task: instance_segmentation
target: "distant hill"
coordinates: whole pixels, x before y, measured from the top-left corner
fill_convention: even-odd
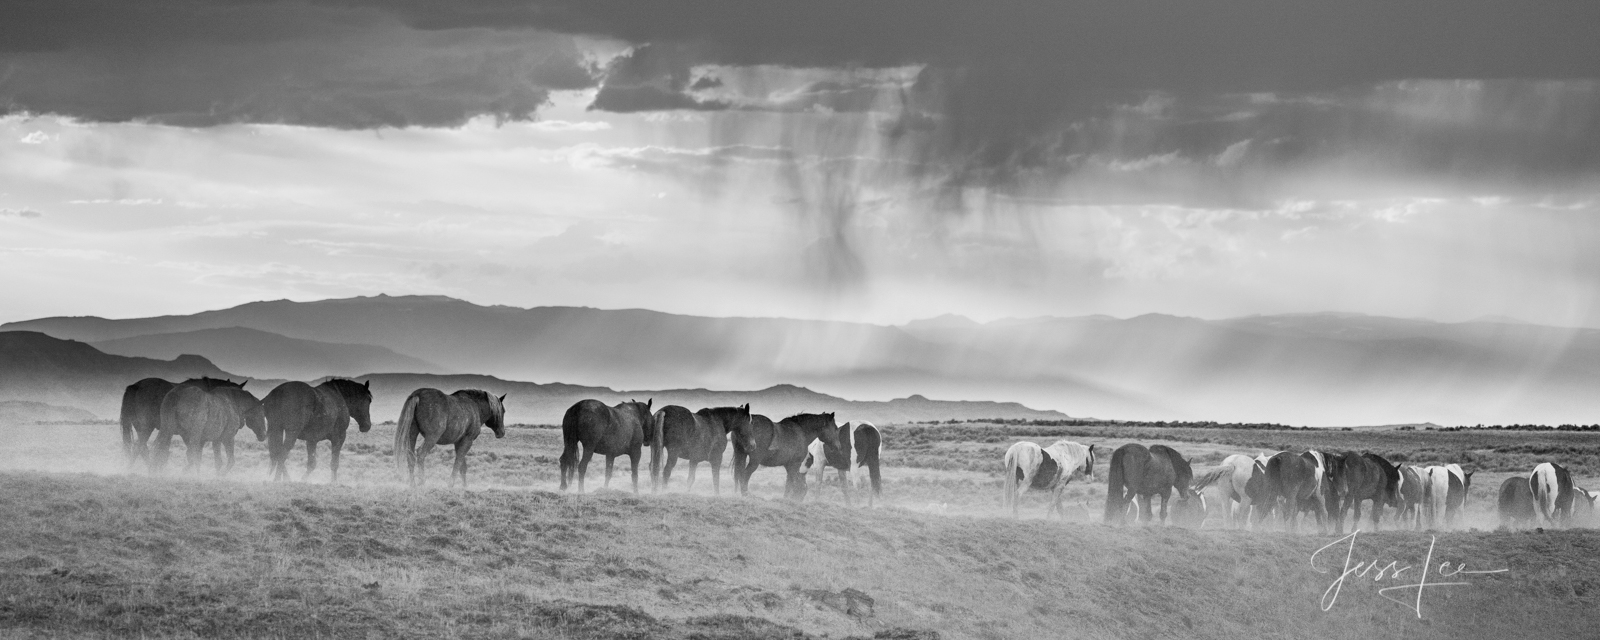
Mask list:
[[[420,359],[402,355],[381,347],[357,344],[341,344],[291,338],[260,330],[240,327],[223,328],[136,336],[91,343],[97,348],[109,354],[168,359],[184,354],[197,354],[232,372],[257,378],[307,380],[330,375],[348,375],[364,372],[450,373],[448,369]]]
[[[74,407],[62,407],[39,402],[12,400],[0,400],[0,425],[23,425],[41,422],[84,422],[98,419],[98,417],[88,411]]]
[[[85,343],[55,338],[41,333],[28,331],[0,331],[0,400],[19,400],[83,408],[102,418],[116,418],[119,414],[121,395],[128,384],[146,377],[158,377],[176,381],[200,376],[242,378],[224,371],[201,356],[183,355],[171,360],[119,356],[104,353]]]
[[[978,323],[962,316],[947,316],[895,326],[765,318],[708,318],[629,309],[487,307],[438,296],[376,297],[306,302],[263,302],[185,316],[130,319],[48,318],[4,325],[77,340],[106,341],[146,335],[242,327],[307,341],[378,347],[452,371],[480,373],[504,380],[558,381],[611,389],[762,388],[789,383],[837,396],[884,399],[919,394],[956,400],[1007,400],[1082,416],[1131,419],[1188,419],[1328,425],[1420,423],[1594,423],[1600,413],[1600,331],[1535,325],[1495,317],[1457,324],[1331,312],[1211,320],[1155,314],[1122,319],[1106,316],[1024,318]]]
[[[405,398],[417,388],[432,387],[449,393],[464,388],[475,388],[506,396],[507,420],[512,423],[559,424],[566,409],[581,399],[594,398],[612,405],[626,400],[652,401],[655,409],[672,403],[695,409],[703,407],[751,404],[753,412],[777,419],[801,412],[835,412],[837,421],[868,421],[879,423],[1003,417],[1009,419],[1061,419],[1069,417],[1059,412],[1034,410],[1016,403],[1000,402],[941,401],[915,396],[887,401],[852,401],[792,385],[779,385],[755,391],[717,391],[697,389],[618,391],[607,388],[508,381],[481,375],[446,375],[377,374],[356,377],[371,383],[374,394],[373,421],[396,420]]]

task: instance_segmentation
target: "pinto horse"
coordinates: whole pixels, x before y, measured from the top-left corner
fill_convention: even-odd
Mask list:
[[[1530,487],[1538,509],[1539,521],[1549,526],[1564,526],[1570,518],[1575,497],[1574,485],[1570,474],[1566,468],[1558,464],[1546,462],[1536,466],[1529,476]]]
[[[1447,473],[1448,484],[1446,497],[1445,514],[1446,527],[1454,528],[1456,521],[1464,507],[1469,493],[1473,472],[1467,472],[1458,464],[1451,463],[1443,466]]]
[[[120,407],[120,422],[125,454],[130,470],[140,458],[147,458],[149,437],[160,427],[160,412],[162,403],[166,395],[179,385],[160,378],[145,378],[126,387]],[[243,388],[247,381],[233,382],[229,380],[203,377],[188,380],[180,384],[197,386],[203,390],[208,391],[223,387]]]
[[[1447,524],[1446,519],[1451,474],[1445,466],[1433,465],[1421,469],[1422,477],[1422,497],[1424,510],[1423,514],[1428,529],[1437,529]]]
[[[411,393],[403,405],[396,427],[394,452],[397,470],[405,476],[409,485],[420,487],[425,483],[425,461],[435,445],[454,445],[455,456],[449,484],[453,486],[458,475],[464,489],[467,483],[467,456],[483,426],[488,426],[498,439],[505,437],[504,416],[504,395],[497,397],[483,390],[467,389],[447,395],[438,389],[422,388]],[[419,438],[423,441],[419,448],[416,443]]]
[[[775,424],[765,416],[753,415],[747,423],[739,427],[734,436],[734,467],[736,484],[742,495],[747,495],[749,480],[758,467],[785,467],[787,474],[784,498],[803,500],[806,490],[805,476],[799,470],[808,455],[811,442],[821,439],[827,446],[840,447],[839,429],[833,413],[796,414]]]
[[[296,381],[286,382],[273,389],[262,401],[267,421],[272,478],[279,481],[287,479],[286,461],[297,441],[305,441],[307,460],[302,480],[307,479],[316,466],[315,444],[324,440],[329,441],[331,481],[336,483],[342,448],[352,418],[363,433],[371,430],[370,407],[372,395],[368,384],[345,379],[331,379],[315,387]]]
[[[215,467],[219,477],[234,465],[234,436],[240,428],[248,426],[262,441],[265,437],[265,422],[260,401],[240,387],[220,386],[211,391],[205,391],[199,385],[177,385],[163,400],[160,413],[161,421],[148,468],[152,474],[160,472],[167,462],[172,437],[177,436],[182,440],[187,450],[185,472],[198,465],[207,444],[212,445]],[[223,459],[224,444],[227,451],[227,463],[225,469]]]
[[[665,491],[677,459],[682,458],[690,463],[685,491],[693,487],[698,465],[703,462],[709,462],[713,481],[714,493],[720,496],[720,472],[730,433],[735,432],[737,425],[750,421],[749,404],[738,407],[704,408],[692,413],[686,408],[670,404],[655,413],[651,427],[653,431],[647,439],[651,447],[650,471],[653,487]]]
[[[1065,517],[1062,501],[1065,489],[1070,481],[1081,477],[1094,482],[1095,451],[1092,446],[1064,440],[1059,440],[1049,446],[1042,448],[1031,442],[1018,442],[1008,449],[1004,458],[1005,468],[1003,506],[1010,508],[1013,518],[1018,517],[1020,497],[1030,490],[1049,491],[1051,496],[1047,516]]]
[[[837,470],[846,504],[851,505],[851,488],[860,488],[860,483],[869,480],[871,491],[868,495],[868,507],[872,506],[881,493],[880,457],[881,453],[881,434],[874,424],[865,421],[858,423],[847,423],[839,427],[839,448],[830,447],[819,438],[808,446],[808,455],[801,467],[801,472],[809,477],[814,472],[814,479],[820,487],[824,479],[826,469],[831,468]],[[868,472],[866,476],[860,475],[863,468]]]
[[[1425,503],[1424,494],[1426,475],[1423,468],[1412,465],[1405,465],[1399,469],[1399,479],[1397,485],[1397,497],[1400,507],[1397,517],[1403,524],[1408,523],[1412,529],[1420,530],[1424,528]]]
[[[1188,462],[1177,452],[1164,445],[1154,445],[1148,448],[1131,442],[1116,449],[1111,455],[1104,520],[1109,523],[1122,524],[1125,520],[1128,503],[1138,497],[1140,522],[1152,521],[1152,500],[1157,496],[1161,498],[1160,522],[1164,524],[1167,520],[1169,498],[1175,490],[1179,500],[1187,500],[1191,498],[1192,470]]]
[[[613,473],[615,457],[623,455],[629,456],[633,493],[638,494],[638,470],[648,427],[653,432],[652,398],[643,403],[630,400],[611,407],[598,400],[586,399],[573,404],[564,415],[562,424],[564,448],[559,460],[561,478],[559,490],[566,491],[575,474],[579,493],[583,493],[587,467],[594,454],[598,453],[606,457],[606,470],[603,487],[608,487]],[[583,452],[579,458],[580,445]]]

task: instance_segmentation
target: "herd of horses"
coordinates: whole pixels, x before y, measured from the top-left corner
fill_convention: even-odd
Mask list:
[[[1200,526],[1212,517],[1228,528],[1264,528],[1275,515],[1279,527],[1297,531],[1308,513],[1320,529],[1343,533],[1347,515],[1359,527],[1364,503],[1373,530],[1388,509],[1399,527],[1422,530],[1457,528],[1474,476],[1457,464],[1423,466],[1397,465],[1372,452],[1282,452],[1227,456],[1220,464],[1197,473],[1180,453],[1166,446],[1131,443],[1110,452],[1103,520]],[[699,464],[710,464],[714,492],[720,494],[721,463],[731,445],[735,490],[747,495],[751,476],[761,467],[784,467],[786,499],[805,500],[808,484],[821,484],[828,469],[836,469],[847,505],[870,480],[869,506],[881,495],[882,432],[870,422],[837,424],[833,413],[801,413],[776,421],[752,412],[749,405],[691,410],[674,404],[652,411],[652,402],[625,401],[612,407],[592,398],[574,403],[562,417],[563,449],[559,459],[560,488],[583,491],[589,462],[597,453],[605,458],[605,484],[609,486],[617,457],[628,456],[634,493],[639,492],[639,466],[648,447],[651,487],[666,490],[679,459],[689,464],[685,489],[692,488]],[[371,384],[333,378],[314,387],[304,382],[284,382],[258,400],[241,382],[203,377],[177,383],[150,377],[126,387],[121,410],[122,439],[130,466],[144,459],[153,474],[165,468],[174,436],[185,444],[189,470],[200,464],[205,448],[211,446],[217,472],[224,475],[234,464],[234,436],[245,427],[268,446],[270,475],[276,480],[287,479],[286,461],[297,442],[306,443],[305,477],[315,469],[317,443],[329,442],[331,478],[337,482],[341,451],[352,419],[363,433],[370,430]],[[407,396],[396,424],[394,454],[397,473],[414,487],[423,484],[426,460],[437,445],[455,447],[450,484],[467,482],[467,455],[484,427],[504,438],[504,397],[471,388],[450,393],[424,387]],[[1064,491],[1071,481],[1096,482],[1096,464],[1105,447],[1061,440],[1045,447],[1021,441],[1004,452],[1003,506],[1017,517],[1022,494],[1042,490],[1050,495],[1047,515],[1065,518]],[[1600,494],[1575,485],[1567,468],[1546,461],[1526,475],[1505,479],[1495,502],[1503,526],[1569,526],[1590,521]]]
[[[745,406],[704,408],[694,412],[673,404],[651,413],[652,402],[629,401],[610,406],[593,399],[578,401],[565,413],[562,424],[564,448],[559,460],[562,491],[575,481],[581,493],[589,462],[596,453],[606,457],[605,484],[609,485],[617,456],[629,457],[634,492],[639,492],[638,472],[644,449],[649,447],[652,485],[665,490],[678,459],[690,464],[685,489],[692,487],[699,464],[710,463],[714,491],[720,495],[720,469],[731,442],[735,488],[747,494],[750,477],[759,467],[783,467],[787,473],[785,496],[797,500],[805,498],[808,473],[820,480],[828,467],[837,470],[847,504],[853,487],[870,479],[869,505],[881,494],[881,433],[869,422],[837,424],[832,413],[801,413],[775,422]],[[332,479],[337,482],[341,451],[352,419],[363,433],[370,430],[371,384],[333,378],[314,387],[302,382],[285,382],[258,399],[239,382],[203,377],[176,383],[148,377],[125,388],[120,419],[125,453],[130,467],[144,459],[151,474],[164,470],[174,436],[185,444],[189,471],[200,463],[206,446],[212,447],[217,472],[224,475],[233,467],[235,435],[245,427],[268,444],[270,473],[275,480],[287,479],[286,461],[296,442],[304,442],[308,453],[303,480],[316,468],[316,444],[328,441]],[[396,424],[394,454],[397,473],[414,487],[423,484],[426,460],[436,446],[454,446],[454,462],[448,483],[467,482],[467,454],[485,426],[499,438],[505,437],[504,397],[471,388],[449,394],[425,387],[408,395]]]
[[[1375,531],[1385,510],[1392,509],[1397,527],[1421,530],[1457,528],[1470,491],[1473,473],[1456,464],[1422,466],[1394,464],[1372,452],[1282,452],[1227,456],[1219,465],[1196,474],[1184,456],[1164,445],[1125,444],[1110,453],[1103,520],[1108,523],[1124,524],[1131,513],[1137,522],[1200,526],[1213,517],[1227,528],[1263,528],[1274,524],[1285,530],[1297,531],[1308,513],[1315,518],[1319,530],[1343,534],[1347,515],[1353,527],[1360,527],[1363,503],[1371,503],[1367,514]],[[1544,461],[1525,476],[1512,476],[1501,484],[1496,505],[1501,525],[1510,528],[1537,526],[1565,527],[1589,523],[1600,494],[1576,486],[1565,467]],[[1003,505],[1016,517],[1020,495],[1032,490],[1050,492],[1047,516],[1066,517],[1062,505],[1065,489],[1072,480],[1095,481],[1095,460],[1100,447],[1061,440],[1047,447],[1020,441],[1005,452]],[[1155,500],[1160,499],[1159,514],[1152,512]]]

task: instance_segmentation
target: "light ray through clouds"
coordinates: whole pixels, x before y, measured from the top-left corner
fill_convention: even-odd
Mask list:
[[[897,322],[951,312],[985,320],[1007,316],[1170,313],[1211,317],[1333,310],[1457,320],[1495,314],[1554,324],[1599,326],[1600,79],[1592,77],[1600,46],[1562,44],[1539,56],[1459,45],[1379,38],[1378,51],[1308,57],[1289,39],[1225,21],[1237,9],[1208,4],[1251,59],[1226,44],[1202,49],[1132,50],[1165,42],[1120,17],[1000,3],[978,14],[942,1],[913,7],[928,18],[869,38],[868,28],[891,19],[854,3],[821,2],[767,16],[663,15],[668,9],[625,10],[608,2],[507,4],[475,11],[363,2],[234,6],[177,0],[111,9],[139,28],[113,34],[66,20],[0,48],[0,169],[0,269],[40,276],[11,284],[3,321],[58,314],[139,315],[196,311],[259,299],[437,292],[487,304],[637,307],[710,315],[771,315]],[[1535,7],[1500,25],[1494,1],[1458,5],[1454,38],[1490,33],[1534,43],[1571,25]],[[1323,54],[1340,49],[1339,32],[1401,33],[1425,12],[1357,2],[1352,15],[1300,40]],[[177,11],[214,26],[211,37],[173,33],[159,21]],[[1256,6],[1246,14],[1272,17],[1291,8]],[[249,38],[222,37],[259,22]]]

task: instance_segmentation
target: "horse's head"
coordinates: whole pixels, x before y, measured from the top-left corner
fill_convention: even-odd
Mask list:
[[[654,416],[652,412],[653,397],[642,404],[636,400],[630,400],[627,404],[629,409],[633,410],[640,425],[647,431],[649,431],[654,420]]]
[[[267,434],[264,407],[260,402],[256,402],[253,406],[243,414],[245,425],[254,433],[257,438],[258,442],[265,441]]]
[[[840,440],[840,430],[835,420],[835,414],[830,412],[819,414],[807,421],[806,431],[813,434],[827,446],[837,450],[843,450]]]
[[[1077,475],[1081,475],[1082,478],[1089,482],[1098,482],[1095,472],[1097,454],[1095,446],[1091,444],[1086,447],[1085,459],[1082,466],[1073,472]]]
[[[489,414],[485,423],[498,438],[503,438],[505,435],[504,416],[504,402],[506,395],[502,394],[499,398],[485,392],[489,407]]]
[[[370,407],[373,397],[370,390],[370,381],[360,384],[347,380],[340,380],[343,384],[338,385],[338,389],[345,400],[351,416],[356,420],[360,432],[367,432],[371,430]]]

